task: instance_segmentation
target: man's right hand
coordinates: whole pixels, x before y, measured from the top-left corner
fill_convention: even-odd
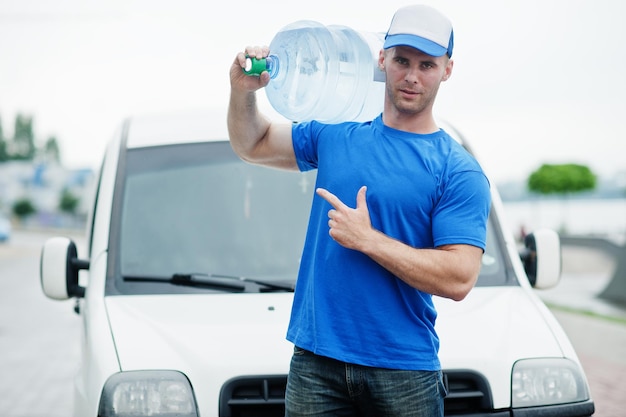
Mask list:
[[[246,75],[243,70],[246,64],[246,56],[257,58],[266,58],[269,53],[269,47],[247,47],[244,52],[238,53],[230,69],[231,91],[229,103],[227,121],[230,141],[234,151],[245,161],[277,168],[293,170],[298,170],[291,136],[292,128],[291,123],[275,123],[260,113],[257,104],[255,91],[268,85],[270,78],[269,72],[265,71],[258,76]]]
[[[266,58],[269,54],[269,48],[266,46],[245,47],[245,51],[237,54],[230,71],[231,89],[243,92],[246,91],[251,92],[267,86],[270,80],[270,74],[266,71],[262,72],[259,76],[253,75],[246,75],[243,70],[246,65],[246,57],[257,58]]]

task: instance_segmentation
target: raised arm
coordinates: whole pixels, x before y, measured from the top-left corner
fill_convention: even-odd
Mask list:
[[[293,148],[291,136],[291,125],[274,123],[259,112],[256,97],[256,91],[267,86],[270,81],[269,72],[264,72],[259,76],[248,76],[242,70],[245,66],[246,55],[253,57],[266,57],[270,50],[266,47],[247,47],[245,53],[238,53],[230,69],[231,90],[227,121],[231,146],[238,156],[247,162],[280,168],[294,170],[298,169]]]

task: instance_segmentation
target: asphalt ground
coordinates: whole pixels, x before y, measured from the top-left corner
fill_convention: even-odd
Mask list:
[[[47,237],[40,234],[14,232],[9,243],[0,244],[0,417],[66,417],[71,415],[72,391],[72,380],[77,368],[80,338],[79,327],[80,323],[79,316],[72,312],[72,301],[57,302],[46,298],[41,289],[39,279],[39,258],[42,242]]]
[[[603,317],[589,315],[552,308],[553,313],[564,329],[575,348],[590,385],[591,396],[594,401],[596,411],[594,416],[601,417],[626,417],[626,323],[614,321]]]
[[[51,301],[42,294],[39,281],[39,259],[41,246],[49,235],[39,232],[24,232],[16,231],[10,243],[0,244],[0,417],[63,417],[71,415],[72,381],[79,357],[80,319],[72,310],[73,301]],[[600,251],[563,246],[563,275],[560,283],[555,289],[538,291],[539,296],[546,302],[572,341],[588,378],[592,397],[596,405],[596,417],[626,417],[626,309],[605,303],[596,296],[608,283],[615,265],[615,260]],[[70,236],[80,241],[81,233],[69,233]]]
[[[547,290],[537,290],[537,294],[544,300],[562,326],[575,348],[587,377],[596,410],[595,417],[626,417],[626,306],[613,304],[598,297],[613,278],[617,260],[613,254],[599,248],[571,245],[564,245],[562,249],[563,263],[563,274],[560,282],[555,288]]]

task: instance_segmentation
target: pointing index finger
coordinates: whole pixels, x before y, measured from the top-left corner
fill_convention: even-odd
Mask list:
[[[338,209],[344,205],[340,199],[336,196],[327,190],[323,188],[317,188],[316,191],[317,194],[324,199],[336,209]]]

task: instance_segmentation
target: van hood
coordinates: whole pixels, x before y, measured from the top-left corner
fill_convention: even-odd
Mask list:
[[[258,294],[217,294],[121,296],[107,297],[106,304],[120,364],[122,370],[139,369],[151,369],[156,366],[182,370],[203,366],[214,375],[216,368],[228,366],[235,374],[240,367],[246,374],[266,370],[274,373],[286,371],[292,348],[285,338],[293,294],[278,293],[274,294]]]
[[[443,369],[470,370],[478,372],[485,376],[490,383],[495,405],[496,399],[510,398],[511,374],[514,363],[519,359],[543,357],[564,357],[559,334],[552,325],[553,317],[547,308],[539,302],[535,294],[521,287],[477,287],[461,302],[435,297],[435,303],[438,313],[436,327],[440,340],[440,360]]]
[[[109,296],[105,301],[121,371],[149,369],[166,369],[182,371],[192,383],[199,406],[203,409],[217,410],[217,394],[226,381],[236,376],[287,374],[293,346],[285,339],[293,294],[289,293],[257,294],[204,294],[182,295]]]
[[[216,294],[117,296],[107,297],[105,301],[121,370],[160,369],[174,369],[185,373],[193,384],[199,404],[203,402],[215,403],[218,398],[203,398],[204,394],[219,392],[223,384],[232,377],[246,375],[272,375],[287,374],[293,346],[285,338],[290,313],[293,293],[258,294]],[[551,325],[552,315],[537,299],[534,294],[521,287],[476,287],[461,303],[435,297],[435,303],[438,313],[436,328],[440,338],[440,359],[444,370],[472,370],[485,376],[490,383],[495,406],[502,399],[510,399],[511,372],[514,362],[522,358],[539,357],[563,357],[562,341]]]

